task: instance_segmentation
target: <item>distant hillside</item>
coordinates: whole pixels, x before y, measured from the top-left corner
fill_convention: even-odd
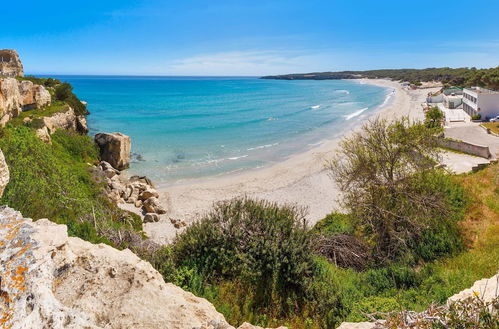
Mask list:
[[[265,76],[261,79],[301,80],[326,80],[349,79],[367,78],[372,79],[378,78],[383,79],[390,79],[415,83],[430,81],[439,81],[445,84],[459,86],[466,86],[477,85],[494,89],[499,89],[499,65],[498,67],[487,69],[465,68],[450,68],[446,67],[442,68],[410,69],[389,69],[362,71],[321,72],[298,74],[293,74],[270,76]]]

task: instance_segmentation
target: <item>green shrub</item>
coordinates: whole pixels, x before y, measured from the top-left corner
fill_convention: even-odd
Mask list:
[[[473,114],[471,117],[472,120],[480,120],[481,118],[481,114],[477,113],[478,114]]]
[[[86,107],[78,98],[73,92],[73,87],[69,83],[65,82],[55,86],[55,93],[54,93],[56,100],[62,101],[66,103],[71,106],[77,115],[84,115],[88,114]]]
[[[206,278],[239,278],[255,287],[261,306],[267,306],[276,294],[284,300],[289,296],[304,294],[304,283],[311,275],[312,261],[310,241],[303,216],[298,209],[291,207],[280,207],[272,203],[243,198],[219,203],[207,217],[189,227],[175,242],[174,249],[177,265],[186,265],[200,269]]]
[[[141,229],[140,218],[129,215],[112,204],[103,193],[102,186],[93,180],[89,165],[81,159],[92,162],[98,161],[94,147],[90,137],[61,131],[53,135],[53,145],[43,143],[30,128],[24,126],[3,128],[0,146],[5,156],[10,172],[10,181],[7,186],[1,201],[6,204],[20,211],[26,216],[36,219],[43,218],[49,218],[56,223],[68,224],[68,234],[93,242],[109,242],[101,232],[122,227]]]
[[[387,297],[383,297],[371,296],[362,299],[355,304],[353,308],[351,313],[347,319],[348,321],[355,322],[368,321],[369,319],[365,314],[369,314],[376,318],[383,318],[375,313],[383,313],[396,311],[401,309],[399,303],[393,298]]]
[[[335,212],[326,216],[326,217],[315,224],[312,230],[313,233],[321,234],[325,235],[348,234],[353,234],[354,230],[354,226],[350,215]]]

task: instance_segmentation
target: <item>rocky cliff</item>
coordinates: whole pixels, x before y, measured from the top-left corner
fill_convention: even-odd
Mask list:
[[[24,76],[23,67],[18,54],[15,50],[7,49],[0,49],[0,76],[16,77],[17,76]]]
[[[170,283],[165,283],[161,275],[148,263],[139,258],[129,250],[120,251],[104,244],[95,245],[75,237],[68,237],[66,225],[56,225],[45,218],[34,222],[8,207],[0,207],[0,274],[2,278],[0,296],[0,328],[41,328],[111,328],[159,328],[179,329],[183,328],[228,329],[232,328],[207,300],[195,296]],[[244,329],[254,329],[259,328],[246,323],[239,328]]]
[[[51,96],[45,87],[35,84],[30,81],[19,81],[13,78],[2,78],[0,81],[0,126],[4,126],[9,120],[19,115],[23,111],[41,108],[51,103]]]

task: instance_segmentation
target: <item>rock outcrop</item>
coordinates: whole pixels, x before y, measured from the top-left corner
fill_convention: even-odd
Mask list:
[[[159,194],[155,189],[151,181],[146,176],[133,176],[128,178],[106,161],[102,161],[95,169],[97,175],[106,182],[106,193],[110,200],[118,204],[128,203],[133,205],[137,208],[141,208],[144,222],[156,222],[160,220],[158,214],[165,214],[166,210],[159,204]]]
[[[0,76],[13,77],[18,77],[16,76],[24,77],[23,67],[22,63],[17,52],[18,51],[7,49],[0,49]]]
[[[50,104],[51,102],[51,95],[44,86],[35,84],[30,81],[19,81],[14,78],[0,78],[0,126],[4,126],[9,120],[18,116],[23,111],[42,108]]]
[[[0,197],[2,196],[5,189],[9,181],[10,177],[10,175],[9,170],[2,151],[0,149]]]
[[[130,161],[131,141],[130,137],[121,133],[100,133],[95,135],[95,143],[99,146],[100,150],[101,159],[111,164],[115,169],[122,170],[128,168]]]
[[[116,329],[120,328],[149,329],[157,328],[182,329],[233,329],[219,312],[206,300],[195,296],[170,283],[165,283],[161,275],[148,263],[140,259],[128,249],[121,251],[104,244],[95,245],[74,237],[68,237],[66,225],[56,225],[45,218],[34,222],[30,219],[23,218],[20,213],[6,207],[0,207],[0,273],[2,280],[0,295],[1,328],[19,329],[23,328],[38,329],[46,328],[57,329],[67,328]],[[244,323],[240,329],[257,329],[261,328]]]
[[[448,305],[459,301],[464,301],[471,297],[478,296],[482,301],[486,303],[490,302],[499,296],[499,272],[498,274],[490,278],[476,281],[471,288],[466,289],[448,298],[447,303]],[[371,329],[386,328],[382,325],[383,321],[376,322],[345,322],[340,325],[337,329]]]

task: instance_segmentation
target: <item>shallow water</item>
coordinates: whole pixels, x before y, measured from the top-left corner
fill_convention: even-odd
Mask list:
[[[292,154],[306,150],[326,138],[339,135],[361,118],[385,102],[391,91],[384,88],[352,81],[294,81],[264,80],[253,78],[144,77],[66,76],[60,76],[59,79],[70,82],[79,98],[88,102],[89,115],[88,121],[91,134],[118,131],[131,136],[133,157],[130,172],[144,174],[156,181],[171,182],[186,178],[210,176],[264,166],[284,159]]]

